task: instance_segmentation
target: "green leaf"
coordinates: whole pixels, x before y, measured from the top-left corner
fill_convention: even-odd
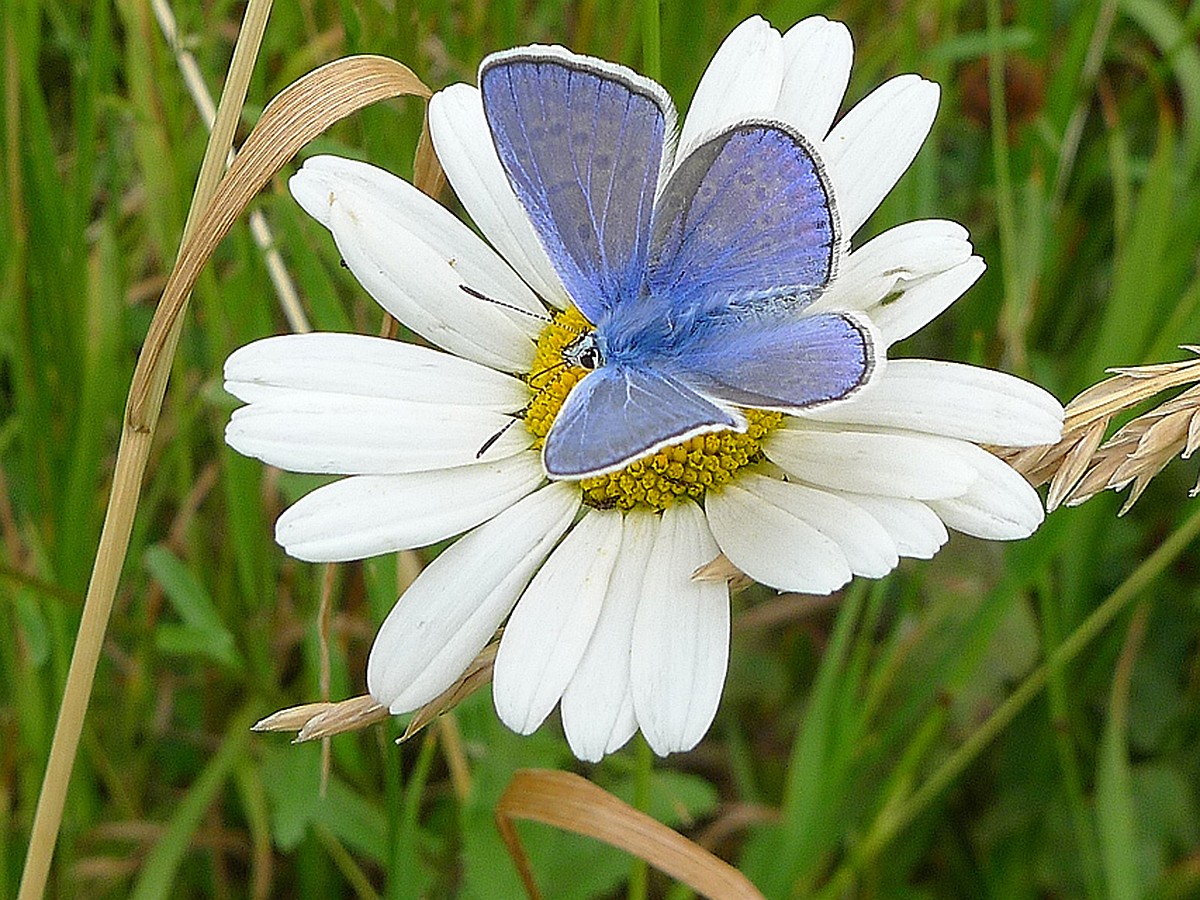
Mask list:
[[[233,716],[219,749],[192,784],[167,824],[167,829],[157,841],[144,861],[131,896],[132,900],[158,900],[177,896],[176,873],[192,843],[192,838],[204,815],[245,751],[254,717],[251,711],[254,705],[250,703]]]
[[[312,744],[273,746],[264,750],[260,766],[267,797],[273,839],[277,847],[285,852],[295,849],[303,839],[310,824],[315,817],[319,802],[320,774],[320,745]]]
[[[1101,741],[1096,796],[1097,814],[1104,869],[1110,897],[1116,900],[1132,900],[1142,895],[1138,874],[1137,857],[1138,842],[1135,821],[1132,779],[1124,741],[1122,723],[1110,715]]]
[[[182,626],[169,623],[161,625],[156,636],[156,642],[163,651],[189,656],[206,657],[229,667],[238,669],[242,664],[232,633],[225,627],[210,596],[194,574],[162,544],[150,547],[143,556],[146,568],[162,588],[172,607],[184,622]]]

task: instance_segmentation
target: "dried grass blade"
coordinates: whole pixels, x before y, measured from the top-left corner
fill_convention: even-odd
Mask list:
[[[498,827],[531,898],[541,897],[515,827],[518,820],[534,821],[599,840],[635,855],[703,895],[718,900],[745,900],[763,896],[741,872],[695,843],[580,776],[566,772],[546,770],[523,770],[517,772],[501,797],[495,812]]]
[[[1186,459],[1190,458],[1200,444],[1200,409],[1197,409],[1190,417],[1187,428],[1187,432],[1184,449],[1181,454],[1181,458]]]
[[[162,369],[166,339],[186,305],[188,296],[208,258],[258,191],[302,146],[337,121],[371,103],[405,94],[428,99],[431,92],[407,67],[397,61],[377,56],[357,56],[336,60],[304,76],[284,90],[267,106],[258,124],[250,134],[181,252],[164,290],[135,373],[128,414],[129,425],[141,432],[156,413],[155,374]]]
[[[753,583],[752,579],[736,567],[724,554],[720,553],[713,559],[707,563],[700,566],[692,573],[691,579],[695,581],[723,583],[728,584],[730,591],[736,594]]]

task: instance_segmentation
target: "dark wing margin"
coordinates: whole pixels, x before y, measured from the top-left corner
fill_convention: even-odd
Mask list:
[[[623,297],[636,296],[644,282],[652,212],[666,140],[674,126],[674,112],[666,95],[652,83],[621,67],[569,53],[562,48],[536,47],[495,54],[482,64],[479,79],[485,116],[506,177],[525,209],[569,295],[587,318],[596,324]]]
[[[735,412],[720,407],[672,377],[649,370],[607,365],[590,373],[574,387],[554,421],[543,448],[543,464],[550,478],[568,480],[596,476],[619,470],[632,461],[699,434],[721,430],[745,431],[746,421]]]
[[[649,281],[653,293],[672,297],[676,303],[752,306],[785,297],[810,302],[834,276],[841,241],[840,228],[828,176],[812,145],[802,135],[780,122],[750,122],[736,124],[699,145],[678,165],[659,198],[653,224]]]

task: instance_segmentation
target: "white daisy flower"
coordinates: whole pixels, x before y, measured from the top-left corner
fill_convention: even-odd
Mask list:
[[[235,449],[287,470],[348,476],[308,494],[280,516],[275,535],[289,554],[307,561],[345,561],[427,545],[462,534],[418,576],[383,623],[371,653],[366,680],[371,694],[397,715],[422,707],[452,685],[501,626],[505,626],[494,666],[493,697],[501,720],[521,734],[535,730],[558,704],[569,745],[580,759],[595,760],[621,747],[639,728],[659,755],[693,748],[713,721],[726,673],[731,619],[727,586],[692,576],[720,554],[757,581],[781,590],[828,594],[855,576],[883,577],[904,557],[931,558],[953,530],[1000,541],[1028,536],[1043,519],[1040,499],[1022,476],[976,444],[1038,445],[1058,439],[1063,408],[1042,389],[1006,374],[951,362],[910,359],[882,362],[887,347],[921,328],[962,294],[984,271],[961,225],[923,220],[895,227],[842,256],[836,276],[804,314],[843,313],[876,343],[871,382],[844,400],[790,412],[744,409],[745,427],[700,433],[606,474],[574,480],[548,480],[541,449],[559,408],[588,369],[564,364],[564,351],[589,329],[502,167],[477,88],[459,83],[436,94],[428,105],[433,141],[451,184],[487,242],[411,185],[369,165],[331,157],[312,158],[290,182],[297,201],[329,229],[349,269],[388,312],[440,350],[364,336],[325,333],[268,338],[235,352],[225,366],[227,389],[247,404],[232,415],[226,438]],[[933,123],[940,89],[914,74],[892,78],[834,123],[848,81],[853,44],[845,26],[816,16],[781,35],[760,18],[748,19],[725,40],[699,85],[673,154],[667,138],[660,184],[715,132],[744,121],[780,122],[803,137],[824,168],[845,241],[863,224],[911,162]],[[660,88],[618,67],[551,48],[536,51],[589,72],[614,73],[665,97]]]

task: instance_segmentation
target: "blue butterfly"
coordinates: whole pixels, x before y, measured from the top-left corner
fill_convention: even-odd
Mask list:
[[[841,249],[839,223],[827,174],[808,140],[783,122],[744,120],[704,138],[666,178],[675,128],[675,111],[663,88],[625,68],[554,47],[532,46],[494,54],[482,64],[479,81],[486,120],[504,170],[572,301],[594,327],[563,349],[564,363],[590,370],[569,393],[544,442],[543,463],[550,478],[575,479],[616,471],[636,459],[698,434],[723,430],[745,431],[748,423],[737,407],[793,411],[846,398],[867,383],[876,368],[876,340],[868,323],[850,314],[802,313],[833,279]]]

